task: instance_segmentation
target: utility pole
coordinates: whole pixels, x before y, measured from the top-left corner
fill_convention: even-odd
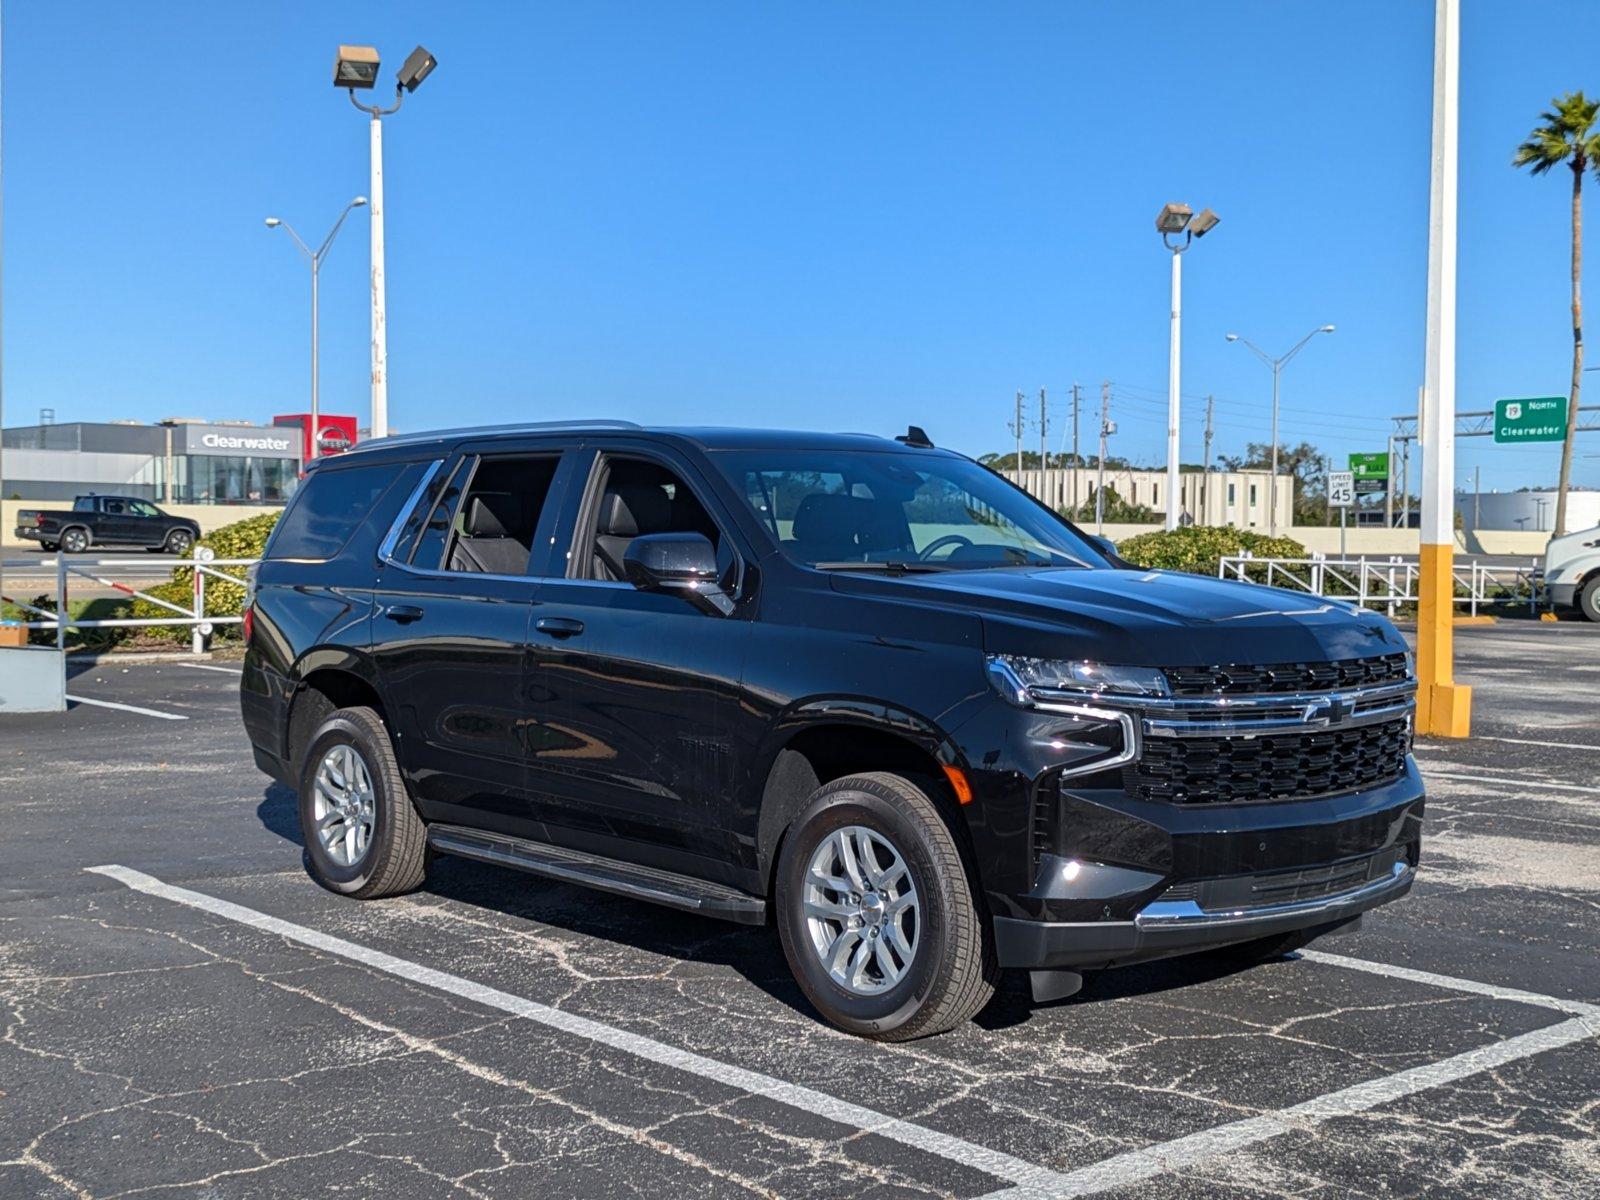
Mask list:
[[[1386,458],[1387,475],[1385,481],[1385,509],[1384,520],[1386,528],[1393,528],[1395,524],[1394,517],[1394,502],[1396,475],[1395,449],[1396,441],[1392,433],[1388,439]]]
[[[1049,481],[1047,443],[1046,438],[1048,425],[1046,389],[1041,388],[1039,394],[1039,413],[1038,422],[1040,442],[1041,494],[1039,498],[1052,508],[1056,507],[1049,501]]]
[[[1433,113],[1425,367],[1425,397],[1418,428],[1424,452],[1417,629],[1417,705],[1414,728],[1418,734],[1463,738],[1470,733],[1471,688],[1456,684],[1453,677],[1453,582],[1456,377],[1457,236],[1460,0],[1436,0],[1433,84]]]
[[[1076,517],[1080,501],[1079,472],[1083,466],[1079,448],[1079,421],[1081,386],[1075,382],[1072,389],[1073,403],[1072,411],[1073,457],[1072,494],[1073,511]]]
[[[1206,398],[1206,418],[1204,436],[1203,468],[1200,490],[1201,523],[1209,523],[1208,501],[1209,497],[1209,475],[1211,471],[1211,447],[1213,439],[1213,427],[1214,397],[1209,394]]]
[[[1097,535],[1103,533],[1105,466],[1108,436],[1115,432],[1115,426],[1109,420],[1111,382],[1105,380],[1102,384],[1102,398],[1099,437],[1098,478],[1095,501]]]
[[[1474,473],[1474,519],[1473,528],[1475,535],[1481,527],[1481,464],[1475,466]]]
[[[1022,453],[1022,442],[1025,425],[1025,420],[1023,410],[1023,392],[1019,389],[1015,394],[1015,412],[1014,421],[1008,426],[1014,434],[1016,447],[1015,458],[1016,479],[1019,486],[1023,486],[1022,468],[1023,464]]]

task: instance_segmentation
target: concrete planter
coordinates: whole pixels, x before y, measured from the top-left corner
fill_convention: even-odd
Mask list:
[[[65,653],[50,647],[40,647],[0,645],[0,714],[65,711]]]

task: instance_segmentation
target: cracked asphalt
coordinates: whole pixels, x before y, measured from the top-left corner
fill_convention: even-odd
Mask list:
[[[71,695],[183,715],[183,722],[79,703],[66,715],[5,718],[0,742],[0,1197],[662,1197],[1221,1197],[1600,1197],[1600,672],[1600,628],[1509,623],[1459,632],[1459,678],[1476,686],[1473,740],[1418,744],[1431,795],[1422,874],[1412,895],[1312,953],[1243,970],[1195,958],[1093,975],[1078,997],[1037,1007],[1017,977],[968,1028],[898,1047],[862,1042],[819,1025],[790,979],[775,936],[464,861],[438,859],[422,892],[364,905],[323,892],[303,872],[293,794],[254,771],[237,717],[235,676],[182,664],[98,665],[72,678]],[[125,879],[87,871],[106,863],[130,869]]]

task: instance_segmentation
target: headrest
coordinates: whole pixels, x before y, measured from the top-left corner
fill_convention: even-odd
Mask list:
[[[514,536],[511,531],[519,525],[516,498],[512,492],[483,492],[473,496],[469,504],[464,526],[465,535],[471,537],[507,537]]]
[[[792,527],[793,536],[796,541],[831,545],[854,544],[858,532],[866,523],[868,515],[864,510],[867,504],[866,500],[842,494],[814,493],[803,498],[796,511]]]
[[[671,529],[671,501],[660,484],[617,482],[608,485],[601,502],[596,531],[602,536],[631,537]]]

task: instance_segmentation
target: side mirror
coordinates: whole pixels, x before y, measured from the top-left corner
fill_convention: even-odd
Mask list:
[[[733,612],[733,602],[720,585],[716,552],[709,538],[696,532],[669,532],[634,536],[622,558],[627,580],[640,590],[679,594],[704,611],[726,616]]]

